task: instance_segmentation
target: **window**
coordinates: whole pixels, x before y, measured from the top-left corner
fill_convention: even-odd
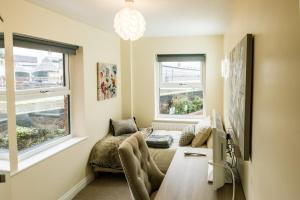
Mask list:
[[[4,37],[0,32],[0,159],[8,159],[8,149],[12,149],[12,160],[16,158],[21,160],[61,142],[71,137],[71,112],[70,108],[71,96],[69,81],[69,57],[76,54],[77,46],[32,37],[13,33],[13,46],[4,52]],[[4,53],[8,54],[6,57],[10,59],[8,63],[11,65],[5,65]],[[14,79],[6,77],[6,74],[14,74]],[[12,139],[16,141],[11,142],[11,147],[7,142]],[[9,89],[9,96],[6,96],[7,88]],[[8,128],[13,129],[8,134]],[[18,149],[18,156],[14,150]],[[13,97],[14,97],[8,101],[8,97]],[[16,115],[16,121],[12,116]],[[12,135],[15,131],[16,135]]]
[[[203,115],[204,82],[204,75],[205,55],[192,54],[192,55],[157,55],[158,67],[158,82],[159,82],[157,91],[158,95],[158,102],[156,107],[157,113],[157,117],[180,118],[195,118],[199,117]]]
[[[68,79],[68,54],[26,48],[14,47],[15,86],[16,88],[16,125],[17,143],[19,152],[65,136],[70,134],[70,123],[69,119],[70,109],[69,111],[70,93]]]
[[[29,155],[33,152],[37,152],[65,139],[69,137],[71,132],[70,127],[70,100],[69,73],[69,55],[76,53],[77,46],[70,45],[42,39],[35,38],[18,34],[13,34],[13,51],[15,80],[14,84],[15,88],[15,98],[16,124],[15,124],[17,143],[17,148],[20,156]],[[0,148],[8,148],[8,138],[6,135],[0,142]],[[2,107],[6,111],[4,104],[0,104],[0,116],[7,112],[2,112]],[[5,82],[0,81],[0,89],[5,89]],[[0,77],[2,80],[2,75],[4,70],[0,70]],[[6,80],[4,75],[3,80]]]

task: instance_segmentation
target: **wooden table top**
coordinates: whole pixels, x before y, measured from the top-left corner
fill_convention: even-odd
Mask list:
[[[226,184],[221,188],[216,191],[213,188],[212,183],[208,183],[208,161],[212,159],[212,150],[205,148],[178,148],[175,154],[170,166],[164,179],[156,196],[155,200],[222,200],[231,200],[232,196],[232,184]],[[236,200],[245,200],[242,188],[239,182],[236,185]],[[208,155],[203,157],[195,156],[184,156],[184,151],[188,151],[202,153]]]

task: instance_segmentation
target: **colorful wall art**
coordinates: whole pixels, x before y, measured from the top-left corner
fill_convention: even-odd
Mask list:
[[[113,64],[103,63],[97,63],[97,100],[99,101],[109,99],[117,96],[117,65]]]

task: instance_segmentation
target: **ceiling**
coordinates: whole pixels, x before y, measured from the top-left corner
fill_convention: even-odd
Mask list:
[[[181,36],[207,34],[222,34],[224,32],[230,11],[229,0],[135,0],[135,8],[139,10],[144,15],[146,22],[146,29],[145,36]],[[97,27],[104,31],[113,33],[113,22],[114,16],[125,4],[124,0],[43,0],[26,0],[38,5],[90,25]]]

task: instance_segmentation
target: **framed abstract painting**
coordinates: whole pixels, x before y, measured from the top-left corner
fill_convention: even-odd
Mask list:
[[[103,63],[97,63],[97,100],[100,101],[112,98],[117,96],[117,65],[113,64]]]

